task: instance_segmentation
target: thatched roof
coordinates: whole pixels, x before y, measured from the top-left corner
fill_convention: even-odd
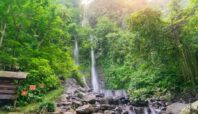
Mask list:
[[[27,76],[29,74],[25,72],[16,72],[4,71],[0,71],[0,78],[4,78],[17,79],[26,79]]]

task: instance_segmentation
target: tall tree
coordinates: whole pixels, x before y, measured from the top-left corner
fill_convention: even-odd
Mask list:
[[[177,49],[179,54],[178,55],[178,59],[181,61],[178,63],[182,64],[179,66],[181,66],[184,78],[184,80],[186,80],[193,84],[193,85],[195,88],[196,78],[198,75],[197,66],[197,62],[195,58],[195,55],[192,53],[191,48],[184,40],[184,37],[182,37],[182,29],[185,25],[187,22],[186,17],[187,15],[187,18],[193,14],[188,14],[186,15],[180,5],[181,1],[179,0],[173,0],[170,5],[170,21],[171,31],[173,42],[175,43],[176,49]]]

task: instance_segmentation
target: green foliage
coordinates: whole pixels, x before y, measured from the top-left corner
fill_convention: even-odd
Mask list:
[[[55,110],[55,104],[52,102],[46,102],[48,103],[44,103],[40,105],[39,110],[40,113],[44,111],[44,110],[48,112],[54,112]]]
[[[49,103],[51,104],[55,104],[52,102],[55,102],[59,96],[63,93],[64,89],[63,87],[60,87],[56,89],[49,92],[45,94],[45,98],[44,96],[41,102],[32,103],[26,104],[28,105],[18,107],[16,108],[17,112],[24,113],[39,113],[40,109],[39,111],[40,108],[39,107],[43,104]],[[42,110],[45,112],[47,112],[47,110]]]
[[[71,73],[72,74],[72,78],[76,79],[78,83],[82,86],[84,86],[84,83],[82,77],[83,79],[83,74],[79,72],[79,69],[78,68],[74,69]]]
[[[173,93],[178,93],[186,94],[188,90],[193,91],[192,94],[196,94],[195,90],[197,83],[197,74],[195,70],[197,67],[197,43],[196,41],[198,32],[196,31],[197,19],[196,11],[197,5],[193,2],[189,8],[184,10],[178,10],[173,1],[172,5],[174,7],[170,12],[170,17],[168,21],[163,20],[162,16],[160,11],[150,8],[146,8],[135,12],[130,15],[127,19],[128,31],[127,29],[119,28],[112,20],[107,17],[103,17],[98,19],[97,23],[95,29],[94,27],[96,38],[96,55],[98,55],[97,61],[99,66],[101,66],[105,74],[106,87],[110,89],[127,89],[132,99],[136,101],[140,100],[144,100],[153,96],[170,100],[177,95]],[[175,31],[178,31],[178,36],[179,37],[175,36]],[[181,24],[182,26],[178,25]]]
[[[185,10],[180,6],[180,0],[172,0],[168,14],[164,14],[166,18],[162,17],[161,11],[149,7],[140,9],[147,4],[135,0],[131,2],[120,0],[102,0],[92,2],[88,14],[90,25],[80,27],[80,13],[79,0],[16,0],[11,2],[8,0],[2,0],[0,4],[0,69],[12,71],[24,71],[29,73],[27,80],[23,81],[18,91],[19,97],[18,104],[27,104],[30,102],[40,102],[47,92],[57,89],[60,85],[61,80],[71,77],[75,78],[83,85],[82,79],[83,75],[79,70],[83,71],[84,74],[89,75],[87,72],[90,70],[90,48],[94,47],[96,55],[97,64],[104,71],[105,77],[105,84],[108,89],[127,89],[132,99],[136,101],[140,100],[144,100],[154,95],[158,97],[163,96],[170,100],[170,94],[175,95],[174,93],[186,93],[192,90],[192,94],[196,94],[198,79],[198,27],[197,29],[198,21],[197,0],[191,0],[190,4]],[[72,58],[72,54],[74,46],[74,40],[78,41],[80,53],[80,66],[75,66]],[[36,85],[37,89],[33,91],[29,91],[29,85]],[[53,110],[51,103],[43,104],[43,106]],[[24,90],[28,92],[27,96],[22,96],[20,92]],[[90,37],[93,37],[94,41],[92,42]],[[100,12],[92,13],[99,10]],[[128,17],[125,23],[126,16]]]
[[[73,1],[67,1],[67,3],[61,3],[61,0],[26,0],[8,1],[4,0],[0,2],[0,16],[1,20],[0,25],[0,70],[16,71],[20,71],[29,72],[27,80],[23,81],[19,87],[18,92],[19,96],[18,101],[19,104],[27,104],[30,102],[34,102],[41,101],[44,95],[48,92],[59,87],[60,87],[60,79],[64,79],[72,75],[71,71],[75,68],[72,57],[72,49],[73,45],[72,40],[72,33],[69,25],[74,22],[70,19],[73,18],[74,9],[70,3]],[[36,85],[37,89],[34,91],[29,91],[29,85]],[[27,90],[27,96],[22,96],[21,93],[22,90]]]
[[[58,77],[56,76],[55,75],[52,69],[49,64],[49,61],[45,59],[32,58],[30,61],[29,65],[27,66],[29,73],[27,80],[23,82],[23,83],[19,88],[19,95],[21,91],[26,90],[28,92],[27,96],[19,96],[19,104],[25,103],[25,104],[29,102],[34,102],[41,101],[43,96],[48,92],[54,89],[55,89],[60,86],[60,83]],[[29,85],[36,85],[37,89],[33,91],[29,90]],[[24,102],[25,100],[27,102]]]

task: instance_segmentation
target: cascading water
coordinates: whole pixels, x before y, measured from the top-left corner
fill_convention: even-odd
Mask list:
[[[78,67],[80,63],[79,62],[79,52],[78,41],[75,37],[74,50],[74,57],[75,63]],[[85,85],[85,87],[89,88],[88,87],[88,85],[87,85],[85,77],[83,75],[82,79]]]
[[[99,83],[98,76],[96,71],[95,62],[96,64],[95,57],[93,46],[92,48],[91,46],[91,80],[92,88],[94,92],[99,92],[100,88],[99,87]],[[83,18],[81,24],[82,22],[82,26],[85,26],[89,24],[87,15],[89,3],[93,1],[94,0],[82,0],[83,8],[84,8],[83,13]],[[94,36],[90,35],[91,41],[92,44],[93,42],[93,37]]]
[[[92,87],[94,92],[99,92],[100,88],[99,85],[98,76],[96,70],[96,68],[95,63],[96,65],[94,50],[92,46],[91,51],[91,77]],[[91,36],[91,41],[93,44],[93,36]]]

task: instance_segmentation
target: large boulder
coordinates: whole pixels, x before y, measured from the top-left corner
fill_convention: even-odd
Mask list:
[[[103,104],[108,104],[108,100],[105,98],[98,98],[97,101],[98,103]]]
[[[95,104],[96,102],[96,96],[92,94],[90,94],[85,97],[85,101],[86,101],[91,104]]]
[[[106,101],[106,103],[110,104],[114,104],[114,100],[113,97],[105,97]]]
[[[81,99],[83,99],[86,95],[84,92],[80,91],[76,91],[76,96]]]
[[[193,103],[188,105],[188,106],[183,109],[182,108],[181,114],[198,114],[198,101],[197,101]]]
[[[179,114],[183,108],[184,109],[187,105],[188,104],[178,103],[174,103],[172,104],[167,106],[166,114]]]
[[[113,97],[112,101],[108,103],[114,105],[119,105],[120,103],[120,98],[118,97]]]
[[[77,114],[92,114],[94,111],[94,107],[92,105],[89,104],[81,106],[76,109]]]

